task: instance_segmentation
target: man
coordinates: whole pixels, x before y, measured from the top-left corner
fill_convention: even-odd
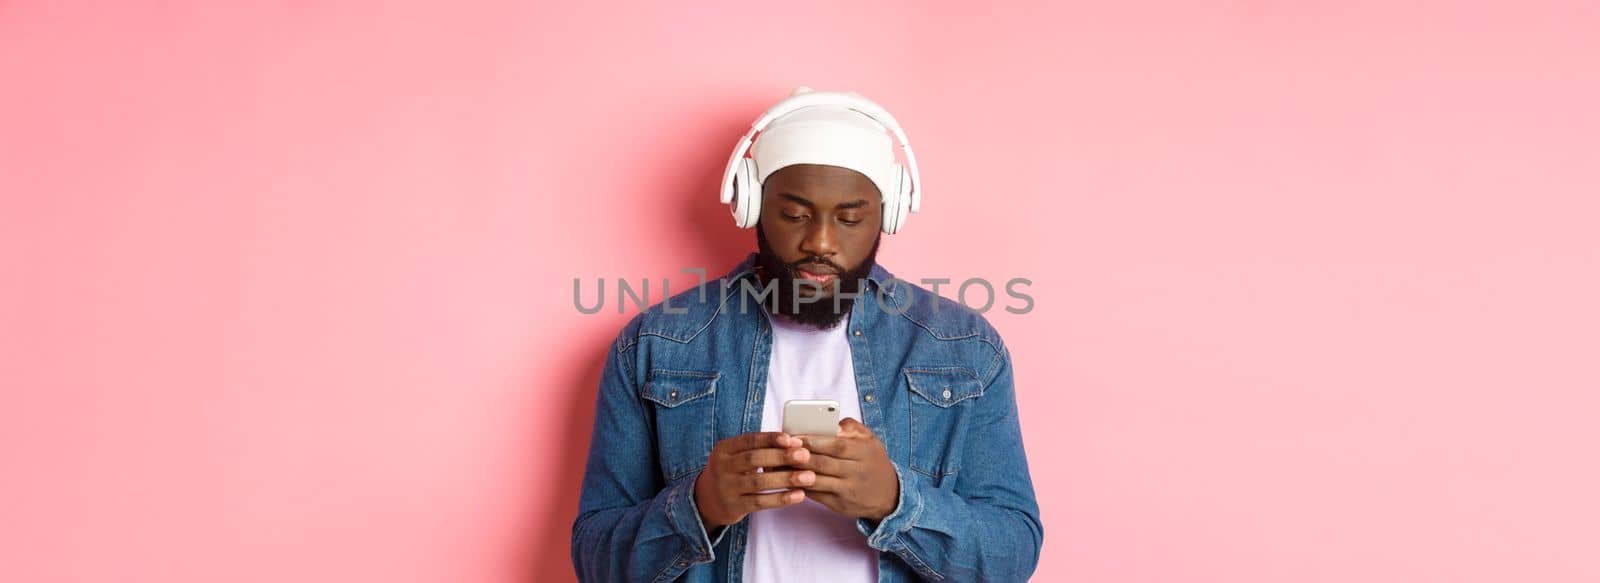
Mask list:
[[[907,206],[903,197],[921,185],[897,165],[886,128],[904,139],[892,119],[858,96],[811,95],[803,89],[770,112],[747,161],[736,148],[733,165],[748,165],[750,173],[723,186],[753,188],[733,202],[755,225],[758,251],[723,277],[655,305],[628,323],[608,352],[571,549],[580,580],[595,581],[1020,581],[1036,567],[1043,533],[1021,439],[1009,352],[994,329],[980,315],[920,287],[895,279],[874,260],[883,232],[898,230]],[[836,399],[842,414],[837,435],[795,436],[780,433],[782,404],[791,399]]]

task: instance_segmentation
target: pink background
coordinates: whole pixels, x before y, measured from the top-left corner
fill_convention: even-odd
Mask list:
[[[639,3],[376,3],[240,7],[0,2],[0,581],[557,581],[571,578],[567,544],[603,350],[633,310],[582,316],[572,307],[572,278],[693,281],[680,266],[723,272],[754,244],[714,201],[726,153],[747,123],[796,84],[858,91],[883,103],[905,123],[925,172],[927,203],[880,258],[904,278],[1031,277],[1037,308],[1029,315],[989,314],[1014,350],[1022,418],[1047,534],[1037,579],[1105,582],[1600,581],[1600,107],[1600,10],[1594,2],[1105,3],[990,7],[951,3]]]

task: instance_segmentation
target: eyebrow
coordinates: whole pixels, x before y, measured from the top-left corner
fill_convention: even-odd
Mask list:
[[[815,209],[816,205],[808,199],[788,192],[782,192],[778,195],[785,199],[805,206],[809,208]],[[865,199],[857,199],[848,202],[842,203],[836,206],[836,210],[842,210],[858,208],[866,206],[869,202]]]

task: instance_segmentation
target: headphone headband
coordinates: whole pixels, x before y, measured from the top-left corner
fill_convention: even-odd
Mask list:
[[[734,194],[733,183],[740,160],[745,157],[754,140],[754,136],[778,118],[804,108],[820,106],[834,106],[847,108],[867,116],[885,127],[900,144],[900,148],[905,158],[910,180],[910,211],[920,212],[921,182],[917,162],[906,135],[892,115],[877,104],[852,92],[817,92],[813,91],[793,95],[775,104],[756,120],[738,143],[731,156],[721,184],[720,200],[724,203],[732,202]]]

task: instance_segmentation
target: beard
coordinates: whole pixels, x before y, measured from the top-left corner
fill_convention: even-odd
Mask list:
[[[875,238],[872,248],[860,265],[848,270],[822,257],[810,256],[791,263],[782,262],[765,236],[763,228],[758,223],[756,230],[758,249],[756,268],[763,287],[773,281],[771,299],[762,303],[770,313],[784,316],[797,323],[823,329],[835,327],[851,310],[855,299],[844,294],[858,294],[864,281],[872,270],[881,239],[881,233]],[[798,272],[801,265],[822,265],[830,267],[836,275],[825,287],[832,289],[832,294],[826,297],[821,294],[823,285],[799,276]],[[813,290],[813,297],[797,297],[797,292],[807,289]]]

